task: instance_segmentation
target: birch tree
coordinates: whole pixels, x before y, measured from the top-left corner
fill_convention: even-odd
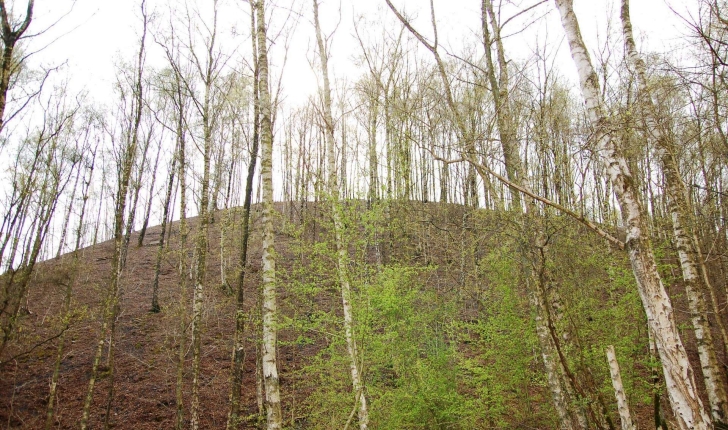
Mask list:
[[[84,168],[79,168],[79,172],[82,172],[82,202],[77,226],[75,230],[75,243],[70,264],[70,274],[66,282],[62,307],[62,316],[63,325],[62,332],[59,338],[54,366],[50,384],[48,403],[46,409],[46,415],[45,430],[52,429],[55,412],[58,384],[65,348],[66,332],[70,328],[72,316],[71,303],[74,289],[79,277],[81,252],[79,252],[85,231],[84,225],[87,205],[89,198],[96,160],[96,155],[98,148],[98,142],[92,149],[88,141],[89,131],[93,127],[92,118],[86,123],[87,128],[81,149],[83,152],[87,151],[91,153],[89,158],[83,157],[82,162]]]
[[[528,199],[525,210],[528,216],[537,218],[536,200],[554,206],[551,201],[535,195],[523,180],[522,165],[517,154],[508,97],[508,78],[502,43],[497,35],[497,55],[501,58],[500,83],[495,78],[495,69],[491,58],[487,60],[487,73],[495,103],[495,110],[504,156],[508,163],[506,177],[496,174],[477,158],[475,143],[475,130],[468,126],[455,99],[445,65],[438,51],[438,38],[433,3],[430,2],[431,17],[435,41],[430,42],[414,29],[407,19],[394,7],[390,0],[385,1],[407,29],[432,53],[436,63],[437,73],[444,88],[444,98],[452,116],[457,136],[463,143],[461,161],[467,161],[484,179],[492,175],[511,188],[513,194],[523,193],[535,200]],[[566,359],[558,352],[558,339],[551,327],[549,303],[543,282],[539,275],[544,270],[545,260],[543,251],[546,247],[547,241],[537,222],[529,222],[529,229],[533,229],[533,236],[529,238],[531,273],[527,275],[533,304],[536,310],[536,323],[541,352],[554,405],[557,411],[562,429],[588,428],[586,414],[579,405],[581,397],[586,396],[583,391],[577,392],[575,378],[567,378]],[[492,4],[487,0],[482,1],[481,18],[486,58],[491,56],[491,42],[489,26],[496,28],[495,33],[500,35],[500,25],[496,19]],[[513,196],[513,211],[521,211],[520,197]],[[600,422],[598,415],[591,413],[595,421]],[[591,227],[595,224],[586,221]]]
[[[659,275],[642,208],[626,158],[610,134],[611,121],[601,98],[599,81],[582,38],[578,22],[573,10],[573,0],[555,0],[579,77],[582,95],[586,103],[589,118],[596,132],[596,145],[620,206],[627,234],[626,246],[650,329],[653,333],[661,362],[671,406],[680,429],[712,429],[713,425],[698,395],[693,371],[678,331],[673,312],[672,304]]]
[[[344,236],[345,234],[339,198],[339,180],[337,173],[334,130],[335,126],[332,110],[331,92],[328,65],[328,55],[322,34],[319,18],[319,7],[318,0],[313,0],[313,7],[314,21],[320,66],[324,88],[320,88],[322,101],[321,112],[321,119],[327,149],[328,189],[334,228],[334,237],[337,256],[337,272],[341,291],[344,321],[344,332],[350,361],[349,365],[351,374],[355,401],[358,405],[359,429],[364,430],[368,428],[368,414],[366,397],[364,393],[357,348],[354,336],[354,326],[351,299],[351,288],[349,282],[347,270],[349,258]]]
[[[176,147],[171,156],[172,160],[169,170],[163,207],[160,237],[157,246],[157,253],[154,268],[154,280],[152,286],[152,296],[151,311],[155,313],[160,312],[159,297],[158,299],[159,280],[162,258],[164,250],[167,230],[167,224],[171,207],[172,194],[174,189],[176,174],[178,155],[179,152]]]
[[[687,191],[680,174],[675,156],[675,150],[669,123],[658,115],[647,80],[645,66],[637,51],[633,36],[629,10],[629,0],[622,0],[621,9],[621,16],[626,55],[637,79],[639,100],[643,107],[648,126],[657,144],[666,184],[665,192],[668,196],[668,206],[673,228],[673,234],[680,262],[694,330],[697,342],[700,362],[710,405],[711,413],[715,423],[724,423],[728,417],[728,397],[726,396],[724,376],[720,370],[707,313],[707,307],[703,293],[708,287],[702,281],[695,258],[697,254],[693,238],[691,217],[692,209],[687,197]]]
[[[114,222],[114,248],[111,261],[112,270],[108,288],[103,302],[102,325],[92,363],[92,367],[80,424],[81,430],[87,429],[96,380],[106,339],[109,338],[108,348],[109,354],[108,363],[110,375],[109,393],[104,423],[105,427],[109,426],[109,413],[113,399],[113,343],[117,318],[119,311],[119,291],[122,272],[124,268],[125,252],[124,245],[129,243],[125,240],[124,231],[128,196],[133,167],[136,160],[139,141],[139,130],[142,122],[144,93],[143,79],[148,19],[145,0],[141,2],[142,21],[142,33],[132,81],[129,121],[120,140],[117,186],[115,195]],[[127,90],[125,83],[119,82],[119,89],[123,98]]]
[[[42,107],[43,113],[40,126],[31,130],[28,136],[23,140],[13,178],[10,207],[3,221],[4,237],[0,253],[0,261],[6,273],[0,285],[0,358],[16,332],[22,308],[36,264],[40,259],[41,252],[60,198],[81,159],[69,144],[70,136],[69,128],[79,107],[69,105],[63,93],[59,92]],[[26,152],[29,157],[25,160],[22,154]]]
[[[213,145],[213,134],[215,130],[217,117],[212,107],[216,97],[215,86],[223,62],[221,54],[216,45],[218,34],[218,1],[214,0],[212,11],[212,24],[205,36],[204,57],[200,58],[196,53],[193,45],[188,46],[193,62],[193,67],[197,72],[203,84],[203,92],[202,97],[196,96],[191,84],[185,80],[184,84],[188,93],[192,95],[191,100],[201,118],[203,147],[202,146],[203,168],[200,191],[197,234],[195,248],[196,252],[193,307],[191,327],[193,363],[191,410],[190,427],[196,430],[199,426],[199,419],[200,407],[199,398],[202,313],[204,301],[204,289],[206,274],[206,262],[208,243],[208,232],[210,221],[210,168]],[[188,13],[186,19],[191,20],[196,19]],[[191,33],[188,38],[193,39]],[[198,13],[197,19],[201,18]]]
[[[274,216],[272,170],[273,144],[272,119],[272,104],[269,86],[269,70],[266,20],[265,19],[265,0],[256,0],[256,34],[258,54],[259,77],[258,84],[260,112],[261,165],[263,242],[262,259],[263,292],[262,311],[262,365],[268,430],[280,430],[283,426],[276,352],[277,344],[277,326],[278,312],[276,292],[277,288],[273,217]]]
[[[7,102],[8,92],[11,86],[11,79],[18,73],[23,61],[17,58],[16,46],[26,32],[32,21],[34,8],[34,0],[28,0],[25,18],[19,22],[15,22],[8,9],[5,0],[0,0],[0,39],[2,39],[2,57],[0,60],[0,131],[2,131],[7,120],[5,113]]]
[[[187,217],[187,163],[186,132],[187,94],[184,92],[180,70],[175,69],[172,91],[172,97],[175,107],[176,132],[180,199],[179,244],[179,264],[178,268],[180,292],[182,302],[179,308],[179,332],[176,383],[175,391],[176,403],[175,430],[181,430],[184,426],[184,417],[183,394],[185,356],[187,351],[186,342],[188,325],[187,320],[187,308],[185,302],[187,297],[188,267],[187,244],[189,232]],[[174,65],[172,56],[170,60]]]

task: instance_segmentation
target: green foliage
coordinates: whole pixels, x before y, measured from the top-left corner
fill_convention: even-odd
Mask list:
[[[373,428],[390,429],[442,429],[469,428],[465,423],[467,402],[459,391],[454,345],[449,334],[454,314],[453,304],[443,300],[425,288],[418,278],[425,271],[408,267],[394,266],[384,268],[374,281],[363,289],[359,307],[359,320],[362,328],[360,336],[364,360],[367,389],[371,402],[371,422]]]
[[[525,234],[524,220],[507,214],[478,211],[464,215],[456,210],[428,213],[422,208],[415,218],[399,212],[389,225],[383,221],[393,214],[376,205],[370,211],[351,205],[341,211],[348,227],[346,237],[351,259],[347,267],[353,295],[354,330],[372,429],[554,428],[558,427],[537,338],[529,287],[529,272],[534,269]],[[551,241],[545,252],[547,289],[561,348],[587,399],[577,399],[601,415],[600,400],[616,415],[605,353],[606,345],[615,345],[627,394],[636,409],[650,407],[653,388],[644,317],[633,276],[624,253],[612,251],[597,238],[586,235],[570,220],[555,217],[543,220]],[[303,228],[293,233],[295,263],[286,281],[288,316],[280,322],[293,334],[280,344],[309,353],[305,366],[295,375],[297,389],[306,393],[305,403],[297,406],[297,416],[306,416],[304,428],[341,428],[351,415],[356,425],[356,409],[342,320],[335,251],[329,223],[320,221],[313,241]],[[387,255],[387,264],[375,264],[372,244],[397,250]],[[430,230],[412,219],[428,219],[442,227]],[[426,245],[426,258],[418,259],[415,243]],[[403,248],[398,241],[408,241],[410,249]]]
[[[591,396],[591,401],[596,402],[596,396],[600,394],[610,408],[616,409],[612,400],[614,395],[606,361],[605,350],[608,345],[614,345],[621,367],[623,383],[634,409],[651,403],[652,385],[648,380],[650,361],[645,319],[634,276],[625,253],[612,251],[596,240],[587,241],[572,227],[559,234],[550,250],[548,269],[554,280],[562,302],[563,316],[557,323],[557,331],[567,336],[561,341],[571,369],[579,377],[579,381]]]
[[[427,271],[411,267],[394,266],[385,268],[368,283],[357,285],[357,293],[354,299],[356,337],[358,345],[372,428],[385,429],[441,429],[471,428],[465,424],[467,401],[459,391],[458,379],[452,376],[457,372],[456,357],[449,333],[454,314],[454,304],[445,302],[426,289],[420,279]],[[313,318],[301,325],[301,329],[313,333],[325,333],[327,347],[318,353],[302,371],[311,381],[312,394],[307,398],[308,424],[313,428],[340,428],[350,415],[354,404],[345,339],[333,311],[327,318]]]
[[[523,316],[528,314],[528,301],[518,287],[518,267],[505,248],[494,248],[481,260],[480,265],[483,269],[482,280],[485,287],[483,302],[487,304],[487,308],[475,321],[459,323],[461,341],[459,366],[465,377],[467,391],[471,393],[471,412],[473,421],[485,426],[500,428],[509,427],[515,423],[530,422],[534,420],[533,397],[530,388],[531,384],[544,385],[542,373],[539,367],[540,359],[533,320]],[[514,405],[522,406],[515,409]]]

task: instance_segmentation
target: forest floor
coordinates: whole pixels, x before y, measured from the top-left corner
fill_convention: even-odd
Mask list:
[[[111,420],[115,427],[128,429],[162,429],[174,427],[176,408],[175,395],[181,302],[176,258],[164,257],[159,274],[161,313],[151,313],[151,290],[159,238],[161,227],[147,229],[144,246],[137,247],[138,232],[132,234],[122,284],[121,304],[115,341],[114,397]],[[38,264],[27,302],[27,315],[23,320],[19,338],[6,353],[8,358],[0,370],[0,428],[44,428],[49,387],[57,352],[56,341],[62,326],[58,313],[62,305],[71,254]],[[80,250],[80,275],[73,291],[75,318],[66,335],[66,344],[61,367],[54,428],[77,428],[91,373],[91,365],[100,330],[100,313],[102,293],[108,284],[114,242],[108,241]],[[223,428],[227,420],[231,358],[231,341],[234,331],[234,297],[223,290],[220,279],[220,252],[215,252],[215,246],[219,247],[220,219],[210,229],[210,251],[208,255],[201,368],[201,428]],[[255,428],[258,411],[256,397],[255,346],[250,337],[247,343],[241,404],[243,415],[251,417],[242,428]],[[294,390],[286,390],[305,357],[316,352],[316,344],[301,347],[280,346],[279,356],[283,363],[280,376],[284,403],[295,404],[295,399],[285,397]],[[256,273],[260,266],[261,246],[258,224],[259,215],[254,214],[249,256],[251,275],[246,278],[246,309],[253,309],[259,281]],[[101,377],[95,389],[90,428],[101,428],[110,386],[109,373],[102,360]],[[289,235],[277,234],[276,241],[280,269],[285,270],[292,260],[287,254]],[[187,414],[191,389],[191,353],[187,336],[185,372],[185,407]],[[170,248],[178,247],[179,222],[174,222]],[[188,243],[194,243],[196,218],[192,218]],[[239,247],[230,250],[230,259],[236,265]],[[281,345],[288,345],[287,332],[281,331]],[[282,288],[278,297],[284,301],[287,292]],[[191,279],[187,286],[187,297],[192,291]],[[194,252],[190,249],[188,253],[191,261]],[[296,396],[306,396],[298,390]]]
[[[190,316],[192,281],[188,280],[183,301],[178,271],[179,222],[174,222],[169,249],[162,261],[159,284],[161,313],[150,312],[154,270],[161,227],[148,228],[143,246],[137,246],[138,232],[132,234],[124,273],[114,352],[113,397],[110,421],[113,427],[127,429],[170,429],[175,425],[177,361],[180,340],[184,339],[186,349],[184,399],[185,420],[189,419],[189,406],[191,387],[191,355],[188,324],[184,338],[180,336],[180,315]],[[40,429],[45,427],[49,388],[57,352],[57,340],[63,326],[60,314],[72,260],[71,253],[38,264],[29,292],[26,309],[17,337],[7,349],[0,367],[0,428]],[[227,286],[234,285],[240,247],[229,244],[225,250],[220,248],[221,224],[233,226],[226,234],[228,238],[239,238],[240,211],[218,212],[210,230],[203,322],[200,396],[201,428],[224,428],[227,419],[235,302],[234,297],[223,285],[221,271],[223,256]],[[53,428],[70,429],[78,426],[91,372],[91,364],[100,333],[101,301],[109,282],[113,243],[108,241],[79,250],[79,275],[73,289],[73,318],[67,333],[60,374]],[[461,240],[453,233],[464,217],[457,207],[434,209],[434,204],[422,204],[409,215],[411,222],[425,225],[420,219],[427,219],[435,227],[432,234],[450,238],[452,249],[438,246],[435,240],[413,240],[409,232],[403,232],[401,254],[408,254],[412,260],[427,258],[437,267],[437,284],[447,285],[458,283],[456,266],[462,264],[454,252]],[[301,368],[327,345],[323,337],[313,337],[313,342],[297,343],[295,330],[279,330],[279,367],[284,418],[289,428],[306,428],[300,405],[304,403],[311,385],[302,380]],[[243,386],[241,402],[244,429],[260,428],[256,390],[256,346],[250,331],[259,290],[261,258],[260,213],[253,210],[245,292],[248,314]],[[297,257],[295,239],[283,226],[287,219],[296,219],[298,208],[280,204],[276,208],[282,213],[276,233],[277,270],[282,273],[292,272]],[[112,379],[107,367],[102,366],[94,397],[89,428],[102,428]],[[314,307],[328,311],[340,308],[340,298],[333,289],[316,297]],[[295,297],[282,285],[278,293],[284,315],[297,313]],[[651,409],[634,411],[640,422],[651,422]],[[307,232],[313,242],[325,229],[314,224]],[[460,313],[464,319],[477,318],[477,308],[465,309]],[[194,244],[196,218],[191,218],[188,244]],[[188,265],[194,258],[192,246],[188,245]],[[546,400],[545,389],[541,387],[535,395]],[[691,359],[697,359],[690,341]],[[366,258],[374,261],[377,257],[371,253]]]

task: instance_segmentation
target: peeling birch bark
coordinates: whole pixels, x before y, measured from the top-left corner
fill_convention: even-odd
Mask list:
[[[708,318],[706,301],[702,291],[709,288],[703,284],[695,258],[697,254],[696,245],[693,241],[692,226],[686,188],[679,173],[678,165],[673,156],[675,144],[668,133],[669,125],[657,117],[656,107],[646,77],[646,66],[636,50],[629,12],[629,0],[622,0],[621,15],[626,52],[629,62],[636,74],[640,101],[646,109],[647,121],[650,132],[655,136],[666,185],[665,190],[668,197],[668,208],[673,229],[673,235],[679,258],[694,331],[697,343],[698,353],[711,411],[712,419],[725,423],[728,416],[728,397],[726,396],[725,383],[718,360]]]
[[[608,133],[609,120],[600,96],[598,79],[581,36],[578,22],[573,10],[573,0],[555,0],[569,44],[572,57],[579,75],[582,94],[585,100],[589,118],[596,131],[597,148],[621,208],[627,232],[626,246],[637,283],[639,293],[650,327],[653,332],[665,379],[669,400],[679,426],[683,430],[693,429],[697,430],[712,429],[713,425],[698,395],[694,375],[676,325],[671,302],[663,285],[657,269],[651,243],[646,233],[647,229],[632,176],[624,156],[618,149]]]
[[[541,351],[541,354],[553,403],[559,418],[560,430],[573,430],[581,427],[575,424],[568,409],[568,403],[567,394],[564,389],[562,381],[559,375],[559,364],[557,359],[554,345],[545,320],[544,311],[545,305],[544,298],[533,285],[531,288],[532,304],[536,311],[535,317],[536,331]]]

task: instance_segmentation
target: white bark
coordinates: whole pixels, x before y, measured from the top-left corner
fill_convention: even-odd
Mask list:
[[[200,113],[202,117],[203,135],[203,171],[200,195],[200,203],[196,250],[196,262],[192,321],[191,325],[192,335],[193,368],[192,395],[190,405],[190,428],[196,430],[199,426],[200,401],[199,396],[201,345],[201,334],[202,316],[204,301],[204,286],[206,279],[206,275],[208,244],[208,236],[210,217],[209,200],[211,152],[213,143],[212,128],[212,113],[211,100],[214,82],[213,69],[215,61],[213,57],[217,25],[217,2],[214,1],[214,18],[211,37],[207,47],[208,55],[205,66],[205,73],[202,77],[204,81],[204,96]],[[199,62],[198,67],[202,70]]]
[[[632,421],[631,415],[622,382],[620,370],[616,357],[614,346],[609,345],[606,350],[607,359],[609,367],[611,379],[615,394],[618,406],[618,410],[620,417],[622,430],[636,430],[636,427]]]
[[[579,75],[582,94],[585,100],[590,120],[596,130],[597,148],[621,208],[627,231],[626,245],[642,302],[650,327],[653,331],[658,352],[662,365],[668,396],[679,427],[684,430],[693,429],[697,430],[712,429],[712,424],[698,395],[693,372],[675,322],[671,303],[657,270],[651,244],[646,234],[646,228],[635,186],[624,155],[619,152],[614,142],[608,134],[608,118],[600,97],[598,79],[581,36],[579,27],[573,8],[573,0],[555,0],[569,44],[572,56]]]
[[[546,373],[548,383],[555,409],[559,418],[560,430],[572,430],[580,428],[574,422],[568,409],[568,403],[567,394],[564,389],[560,375],[559,363],[556,354],[554,345],[545,320],[545,305],[543,296],[533,286],[532,301],[536,312],[535,316],[536,330],[542,357]]]
[[[537,196],[528,190],[527,184],[521,182],[522,176],[522,167],[512,140],[514,139],[508,111],[510,105],[508,99],[508,77],[505,56],[500,37],[500,29],[490,0],[481,0],[481,21],[488,69],[487,73],[490,83],[506,164],[508,179],[498,175],[477,160],[474,144],[474,131],[468,127],[455,102],[444,62],[439,55],[433,3],[430,1],[432,23],[435,36],[433,43],[428,42],[393,5],[390,0],[385,1],[402,23],[434,56],[442,83],[445,89],[445,99],[457,125],[458,137],[464,142],[463,159],[473,166],[487,184],[491,174],[510,187],[513,192],[513,208],[518,211],[523,210],[519,192],[550,205],[555,206],[552,202]],[[565,430],[576,428],[587,428],[586,418],[578,406],[568,401],[570,394],[576,390],[565,375],[565,370],[558,358],[544,317],[548,311],[547,304],[538,292],[533,292],[538,338],[555,408],[559,416],[561,428]],[[491,41],[488,22],[494,27],[498,59],[500,67],[500,83],[496,78],[491,49]],[[611,238],[608,234],[589,221],[575,214],[570,214],[604,237]],[[527,200],[526,209],[527,214],[537,214],[533,200]],[[561,207],[560,210],[569,213],[568,209]],[[537,232],[537,238],[543,232]]]
[[[646,78],[646,67],[636,50],[629,13],[629,0],[622,0],[621,16],[627,57],[636,74],[639,92],[639,98],[646,110],[648,127],[656,139],[665,178],[669,210],[673,228],[673,235],[681,267],[698,350],[699,358],[713,419],[717,421],[725,422],[728,415],[728,399],[709,324],[706,301],[703,294],[702,281],[695,258],[696,247],[692,240],[693,233],[689,233],[690,225],[690,210],[685,187],[679,174],[676,161],[672,156],[674,144],[668,132],[669,125],[660,123],[661,119],[656,117],[656,109]]]
[[[323,115],[329,172],[328,185],[330,196],[337,254],[337,270],[341,289],[343,310],[345,335],[350,362],[350,369],[355,399],[359,407],[358,411],[359,425],[360,430],[366,430],[368,426],[368,414],[366,397],[364,393],[358,366],[358,356],[356,344],[353,334],[353,319],[351,303],[351,291],[347,271],[348,257],[343,236],[344,227],[341,218],[341,210],[339,202],[339,183],[337,175],[335,151],[334,123],[331,105],[331,94],[328,70],[328,58],[321,32],[318,14],[318,0],[313,0],[314,12],[314,18],[321,70],[323,77]]]
[[[282,419],[276,351],[277,341],[277,307],[273,215],[272,155],[273,148],[272,135],[272,107],[269,87],[268,52],[267,48],[264,0],[257,0],[257,35],[259,54],[259,88],[261,123],[261,170],[263,206],[262,215],[263,230],[262,273],[263,289],[262,318],[263,322],[262,357],[262,365],[265,393],[265,400],[267,416],[267,429],[272,430],[282,429]]]

